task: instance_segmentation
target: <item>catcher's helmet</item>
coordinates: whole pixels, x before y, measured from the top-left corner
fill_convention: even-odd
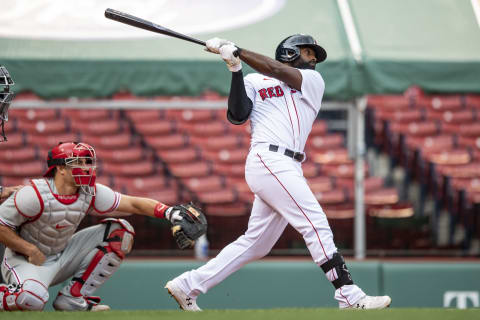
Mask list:
[[[93,147],[85,143],[70,142],[64,143],[61,142],[48,153],[47,163],[48,169],[43,176],[48,177],[53,177],[55,167],[59,165],[64,165],[72,168],[72,175],[76,185],[81,187],[86,192],[93,195],[95,194],[96,166],[96,154]]]
[[[3,139],[0,140],[0,142],[7,141],[7,138],[4,131],[4,122],[8,122],[8,112],[10,104],[13,99],[14,93],[10,91],[10,86],[15,85],[9,74],[7,70],[4,66],[0,66],[0,116],[1,126]]]
[[[280,42],[276,49],[275,57],[277,61],[284,62],[291,62],[297,59],[300,55],[300,47],[304,46],[311,47],[315,52],[317,63],[323,62],[327,58],[327,54],[324,48],[318,45],[316,41],[312,36],[301,34],[296,34],[286,38]]]

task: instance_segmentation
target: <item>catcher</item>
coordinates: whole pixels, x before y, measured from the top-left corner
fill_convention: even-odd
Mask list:
[[[96,157],[94,148],[86,143],[69,142],[60,144],[48,152],[48,169],[44,175],[45,179],[31,179],[31,184],[18,190],[0,206],[0,242],[6,246],[5,254],[1,269],[3,278],[6,284],[0,284],[0,310],[10,311],[17,310],[42,310],[49,298],[48,287],[70,280],[60,291],[53,302],[53,307],[57,310],[68,311],[97,311],[110,310],[109,306],[100,304],[100,298],[92,296],[97,289],[105,283],[119,267],[126,254],[131,251],[135,234],[134,229],[125,219],[113,218],[127,214],[136,214],[168,219],[173,224],[172,229],[174,237],[181,248],[191,247],[198,237],[206,232],[206,219],[201,211],[191,205],[180,205],[171,207],[152,199],[136,197],[120,194],[101,184],[95,183],[96,175]],[[88,214],[107,216],[100,224],[75,232],[81,221]]]

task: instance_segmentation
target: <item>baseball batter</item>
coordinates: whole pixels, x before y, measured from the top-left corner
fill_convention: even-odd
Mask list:
[[[67,285],[59,292],[53,303],[55,310],[74,311],[90,310],[95,311],[109,310],[109,306],[99,304],[100,298],[92,295],[119,267],[126,254],[131,251],[135,234],[134,229],[126,220],[112,217],[128,213],[168,219],[172,222],[182,220],[176,207],[169,207],[153,199],[134,197],[120,194],[101,184],[95,183],[96,173],[96,161],[95,150],[89,144],[68,142],[60,144],[49,151],[45,178],[31,180],[31,184],[18,190],[0,206],[0,241],[6,248],[1,268],[4,284],[0,284],[0,311],[28,310],[41,311],[49,298],[48,287],[58,284],[71,278]],[[100,224],[75,232],[81,221],[88,213],[106,216]]]
[[[221,251],[217,256],[198,269],[186,272],[168,282],[166,288],[182,309],[190,311],[201,311],[196,302],[197,295],[206,292],[246,264],[268,254],[283,232],[287,224],[291,224],[303,237],[314,261],[323,271],[336,290],[334,296],[341,308],[378,309],[388,307],[392,299],[387,296],[367,296],[353,281],[342,256],[338,253],[326,216],[304,178],[301,164],[307,158],[303,151],[314,121],[320,109],[325,86],[322,76],[315,69],[315,65],[325,60],[327,55],[325,51],[311,36],[296,34],[283,40],[276,49],[276,60],[238,47],[230,41],[214,38],[206,42],[207,50],[221,55],[232,74],[231,88],[228,101],[227,117],[232,124],[241,124],[250,118],[251,128],[251,147],[246,161],[245,172],[246,180],[255,197],[246,233]],[[243,77],[241,60],[259,72]]]

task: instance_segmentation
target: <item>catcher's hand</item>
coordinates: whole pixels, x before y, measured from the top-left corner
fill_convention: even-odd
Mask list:
[[[192,248],[196,239],[206,233],[207,229],[207,222],[205,214],[197,207],[192,204],[179,204],[168,209],[165,213],[166,218],[172,223],[172,233],[180,249]]]

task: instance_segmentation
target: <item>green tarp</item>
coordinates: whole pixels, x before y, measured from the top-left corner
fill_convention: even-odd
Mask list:
[[[369,93],[400,93],[411,84],[418,84],[429,91],[454,92],[480,92],[480,29],[475,18],[470,0],[368,0],[349,0],[350,5],[363,50],[363,64],[356,64],[352,56],[336,0],[287,0],[284,6],[273,16],[253,24],[221,32],[194,35],[203,40],[216,36],[233,40],[240,46],[271,56],[280,40],[294,32],[312,34],[328,52],[328,60],[317,67],[326,80],[326,96],[331,99],[346,99]],[[45,98],[68,97],[107,97],[120,90],[127,90],[139,96],[168,95],[198,95],[207,90],[213,90],[228,95],[230,74],[218,56],[204,52],[200,46],[179,40],[159,36],[146,39],[122,40],[38,40],[15,38],[0,38],[0,63],[6,65],[16,81],[16,92],[30,90]],[[93,14],[103,15],[103,11]]]

